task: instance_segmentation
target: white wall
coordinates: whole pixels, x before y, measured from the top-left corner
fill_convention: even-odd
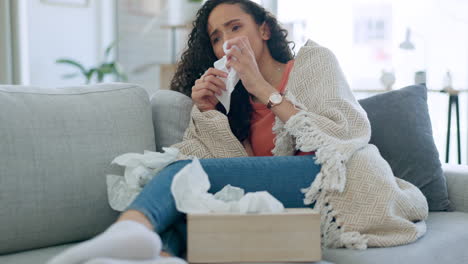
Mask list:
[[[119,61],[125,69],[128,74],[129,82],[135,83],[145,88],[150,95],[159,89],[160,73],[160,64],[171,64],[171,38],[170,31],[161,27],[167,23],[163,13],[143,13],[139,8],[130,8],[129,3],[125,1],[118,1],[117,10],[117,18],[119,42],[118,53]]]
[[[118,35],[120,40],[118,51],[119,62],[123,65],[128,74],[129,82],[135,83],[145,88],[150,95],[160,89],[168,89],[168,86],[161,87],[161,75],[164,70],[161,65],[167,66],[176,62],[186,47],[188,36],[190,32],[190,28],[177,28],[175,32],[175,41],[173,41],[171,29],[166,26],[171,25],[181,25],[191,21],[195,17],[195,13],[201,4],[197,3],[188,4],[187,0],[173,0],[161,2],[159,6],[154,1],[153,5],[149,0],[132,0],[131,5],[129,1],[118,1],[117,9]],[[262,0],[269,4],[269,7],[274,9],[276,0]],[[259,4],[261,0],[252,0]]]
[[[20,10],[21,21],[25,26],[22,30],[27,32],[25,37],[21,38],[22,55],[23,59],[22,64],[26,68],[22,70],[23,74],[22,83],[28,85],[51,87],[56,87],[81,84],[85,81],[83,76],[68,80],[60,78],[64,74],[75,72],[74,68],[68,66],[56,64],[57,59],[65,57],[77,60],[86,66],[94,66],[100,61],[105,47],[115,39],[115,8],[115,0],[89,0],[88,7],[75,7],[47,4],[39,0],[18,0],[23,2],[24,6]]]

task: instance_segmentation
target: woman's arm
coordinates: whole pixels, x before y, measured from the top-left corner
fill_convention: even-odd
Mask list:
[[[189,156],[195,156],[199,158],[215,158],[238,157],[244,157],[248,155],[242,144],[231,132],[229,123],[226,115],[216,110],[201,112],[195,104],[192,108],[191,117],[188,128],[185,130],[183,141],[172,146],[178,148],[182,154]]]

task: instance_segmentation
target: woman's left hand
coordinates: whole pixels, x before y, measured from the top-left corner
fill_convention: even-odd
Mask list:
[[[256,60],[255,55],[248,39],[245,35],[241,37],[238,37],[228,40],[227,49],[230,50],[226,55],[228,59],[227,68],[231,68],[231,67],[237,71],[238,75],[247,91],[251,94],[258,98],[262,95],[270,92],[271,86],[266,82],[259,69]],[[234,48],[232,47],[237,45],[238,49]]]

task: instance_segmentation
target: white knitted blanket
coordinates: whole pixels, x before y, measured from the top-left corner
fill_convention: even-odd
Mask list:
[[[300,111],[289,119],[284,125],[277,117],[272,131],[276,134],[275,146],[272,152],[275,156],[293,155],[298,149],[304,152],[316,151],[315,163],[321,165],[321,171],[311,183],[310,187],[302,190],[305,194],[304,204],[315,203],[315,208],[321,212],[322,244],[327,247],[343,247],[360,249],[401,245],[415,241],[426,232],[425,220],[428,215],[428,207],[426,199],[417,187],[394,176],[388,163],[384,160],[375,146],[369,143],[371,131],[366,113],[353,96],[335,57],[331,51],[310,41],[298,52],[286,89],[286,96]],[[222,158],[248,156],[242,145],[232,133],[226,116],[215,110],[200,112],[194,105],[191,121],[185,133],[183,141],[172,146],[180,150],[179,160],[193,155],[199,158]]]

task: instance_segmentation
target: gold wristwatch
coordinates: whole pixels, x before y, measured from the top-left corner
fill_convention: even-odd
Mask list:
[[[267,108],[270,109],[275,106],[281,104],[283,100],[283,94],[278,92],[273,92],[270,96],[267,104]]]

